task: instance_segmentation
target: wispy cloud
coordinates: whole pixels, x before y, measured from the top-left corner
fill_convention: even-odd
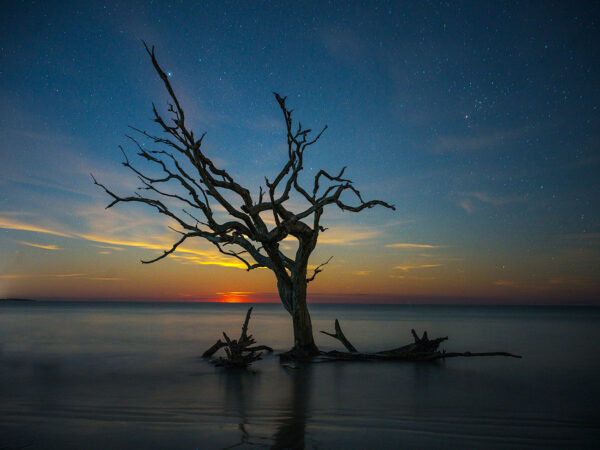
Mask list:
[[[49,250],[61,250],[61,248],[56,246],[57,245],[50,245],[38,244],[25,241],[19,241],[20,244],[32,247],[44,249]]]
[[[495,206],[518,202],[525,202],[525,198],[516,196],[501,196],[495,195],[488,193],[479,191],[475,191],[466,194],[466,195],[476,199],[481,202],[491,204]]]
[[[320,234],[319,239],[319,244],[336,245],[352,245],[378,237],[381,233],[381,230],[371,229],[366,227],[350,226],[346,226],[344,227],[338,227]]]
[[[470,214],[477,209],[477,204],[486,204],[494,206],[500,206],[513,203],[525,203],[527,198],[520,196],[503,196],[480,191],[474,191],[460,194],[460,198],[457,203],[463,209]]]
[[[354,271],[353,274],[359,276],[364,276],[368,275],[373,272],[369,270],[361,270],[357,271]]]
[[[484,150],[500,146],[507,142],[523,136],[526,129],[520,128],[518,129],[494,132],[485,134],[481,134],[474,136],[442,136],[437,139],[433,146],[433,150],[437,153],[460,152],[471,152]]]
[[[0,279],[56,279],[75,278],[83,280],[102,281],[119,281],[126,280],[125,278],[117,277],[112,277],[96,276],[80,273],[67,273],[65,274],[8,274],[0,275]]]
[[[470,199],[463,199],[458,202],[458,206],[459,206],[463,209],[469,214],[471,214],[475,209],[473,203]]]
[[[436,245],[425,244],[403,243],[394,243],[392,244],[388,244],[384,246],[387,248],[414,248],[421,249],[425,248],[430,249],[439,248],[442,246]]]
[[[26,223],[6,217],[0,216],[0,228],[7,229],[26,231],[36,232],[54,235],[64,237],[73,237],[75,236],[59,231],[53,230],[46,228]]]
[[[68,273],[64,274],[6,274],[0,275],[0,279],[14,279],[35,278],[70,278],[85,277],[87,274],[73,273]]]
[[[230,291],[228,292],[217,292],[214,294],[219,295],[231,295],[246,296],[256,293],[252,291]]]
[[[319,235],[319,244],[332,245],[356,245],[375,238],[381,235],[382,231],[363,226],[357,226],[347,225],[345,226],[334,226]],[[287,236],[283,242],[297,242],[296,238],[292,236]]]
[[[110,237],[99,234],[83,233],[67,233],[50,229],[50,228],[34,225],[0,216],[0,228],[41,233],[76,239],[81,239],[100,244],[107,244],[103,246],[113,249],[122,249],[122,247],[132,247],[163,251],[168,248],[170,248],[170,244],[164,239],[160,239],[165,242],[157,243],[138,240],[129,240]],[[187,247],[179,247],[176,251],[180,254],[175,254],[170,257],[181,262],[186,262],[195,264],[214,265],[246,269],[245,265],[239,261],[232,258],[223,257],[217,250],[198,250]],[[181,256],[181,253],[189,254],[195,256],[187,257]]]
[[[499,281],[494,281],[494,283],[492,284],[499,286],[513,287],[518,287],[519,285],[517,282],[508,280],[497,280]]]
[[[191,256],[174,254],[169,257],[183,264],[214,265],[244,269],[248,268],[242,262],[236,259],[232,258],[228,259],[225,257],[219,257],[218,254],[212,255],[206,256],[208,255],[203,255],[203,257],[195,256]]]
[[[417,265],[398,265],[393,268],[398,269],[404,271],[408,271],[422,269],[439,267],[443,265],[441,264],[421,264]]]
[[[110,250],[121,251],[124,249],[120,247],[111,246],[101,245],[94,245],[95,247],[100,248],[106,249]]]
[[[125,278],[117,277],[87,277],[86,279],[90,280],[103,281],[121,281],[126,280]]]

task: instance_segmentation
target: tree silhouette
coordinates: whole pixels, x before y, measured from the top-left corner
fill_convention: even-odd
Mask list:
[[[293,319],[294,343],[292,353],[298,356],[316,354],[318,350],[314,342],[311,322],[306,300],[307,284],[315,279],[329,260],[317,266],[308,274],[309,257],[315,248],[320,233],[326,230],[320,223],[325,208],[331,205],[344,211],[357,212],[379,205],[391,209],[396,209],[384,201],[376,200],[365,201],[349,179],[343,178],[345,167],[335,176],[321,169],[314,177],[311,189],[302,187],[298,178],[303,168],[305,151],[319,140],[327,126],[314,136],[299,123],[295,124],[292,118],[292,110],[286,106],[286,97],[273,93],[286,123],[288,160],[272,180],[265,177],[265,189],[260,185],[257,200],[252,199],[250,190],[237,182],[227,171],[220,168],[202,152],[202,145],[206,132],[197,137],[187,126],[184,112],[167,76],[156,59],[154,48],[143,44],[170,97],[168,120],[162,117],[153,103],[154,120],[163,132],[162,137],[131,127],[141,137],[160,145],[160,149],[148,150],[135,137],[127,136],[137,148],[137,155],[158,169],[160,176],[149,176],[132,164],[121,146],[124,157],[123,165],[135,173],[143,185],[132,196],[120,196],[93,178],[94,182],[113,198],[107,209],[119,203],[133,202],[147,204],[179,224],[179,239],[159,256],[142,263],[152,263],[168,256],[189,238],[203,238],[215,245],[219,252],[241,261],[249,271],[258,268],[268,268],[275,274],[280,300]],[[290,235],[299,242],[295,256],[286,256],[279,244]],[[298,195],[308,203],[300,212],[292,212],[288,207],[290,195]],[[218,221],[214,213],[217,204],[229,214],[226,221]],[[274,223],[270,228],[260,214],[272,215]],[[344,192],[354,196],[354,205],[341,199]]]

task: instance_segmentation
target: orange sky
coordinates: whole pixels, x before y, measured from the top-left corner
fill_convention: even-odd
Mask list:
[[[274,276],[268,269],[259,269],[248,272],[236,261],[219,254],[206,243],[199,241],[166,259],[150,265],[140,264],[139,260],[153,257],[169,245],[172,235],[160,230],[165,224],[162,219],[149,216],[144,219],[142,228],[136,208],[129,215],[122,211],[104,210],[99,202],[96,209],[91,208],[82,215],[93,225],[79,231],[43,221],[39,223],[16,216],[0,216],[1,239],[4,250],[0,278],[0,297],[20,297],[40,299],[122,299],[180,301],[277,301]],[[522,276],[518,266],[499,270],[489,258],[466,253],[461,248],[436,242],[394,242],[388,230],[394,227],[394,216],[390,214],[389,222],[376,226],[341,224],[338,229],[326,232],[311,261],[314,265],[334,255],[332,260],[309,286],[309,297],[314,301],[395,302],[443,301],[444,296],[450,301],[480,299],[485,303],[503,299],[507,301],[555,301],[576,296],[586,302],[589,297],[589,284],[575,278],[557,276],[541,280]],[[291,249],[292,241],[283,245]],[[543,267],[544,261],[537,261],[538,266]]]

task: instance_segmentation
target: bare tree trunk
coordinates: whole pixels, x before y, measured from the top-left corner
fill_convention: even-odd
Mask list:
[[[292,315],[293,320],[294,340],[294,349],[302,354],[313,355],[318,353],[318,349],[314,341],[311,320],[306,301],[306,283],[298,283],[298,285],[294,286],[295,308]]]
[[[289,355],[296,358],[310,357],[318,354],[319,351],[314,341],[311,319],[306,300],[307,283],[306,280],[306,269],[299,271],[293,278],[291,283],[286,280],[278,280],[278,284],[279,294],[283,304],[292,317],[294,337],[294,345]]]

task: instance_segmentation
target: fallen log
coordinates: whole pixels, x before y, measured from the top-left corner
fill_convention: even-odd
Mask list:
[[[337,319],[335,321],[335,333],[321,332],[340,341],[348,351],[344,352],[335,350],[327,352],[321,352],[317,359],[324,361],[388,361],[392,360],[399,361],[430,361],[455,357],[498,356],[521,358],[521,356],[506,352],[486,352],[482,353],[464,352],[451,352],[439,351],[438,348],[443,341],[448,340],[448,337],[442,337],[430,340],[426,330],[420,338],[413,328],[411,332],[414,342],[397,348],[371,353],[358,352],[356,349],[345,336]]]
[[[232,339],[223,331],[224,342],[220,339],[212,346],[202,354],[202,358],[212,358],[211,361],[217,366],[221,366],[231,368],[242,368],[247,367],[253,362],[261,359],[262,351],[273,352],[272,348],[262,345],[252,347],[256,342],[251,335],[247,335],[248,325],[253,307],[251,307],[247,312],[239,340]],[[226,357],[213,358],[211,357],[222,348],[225,348]]]

